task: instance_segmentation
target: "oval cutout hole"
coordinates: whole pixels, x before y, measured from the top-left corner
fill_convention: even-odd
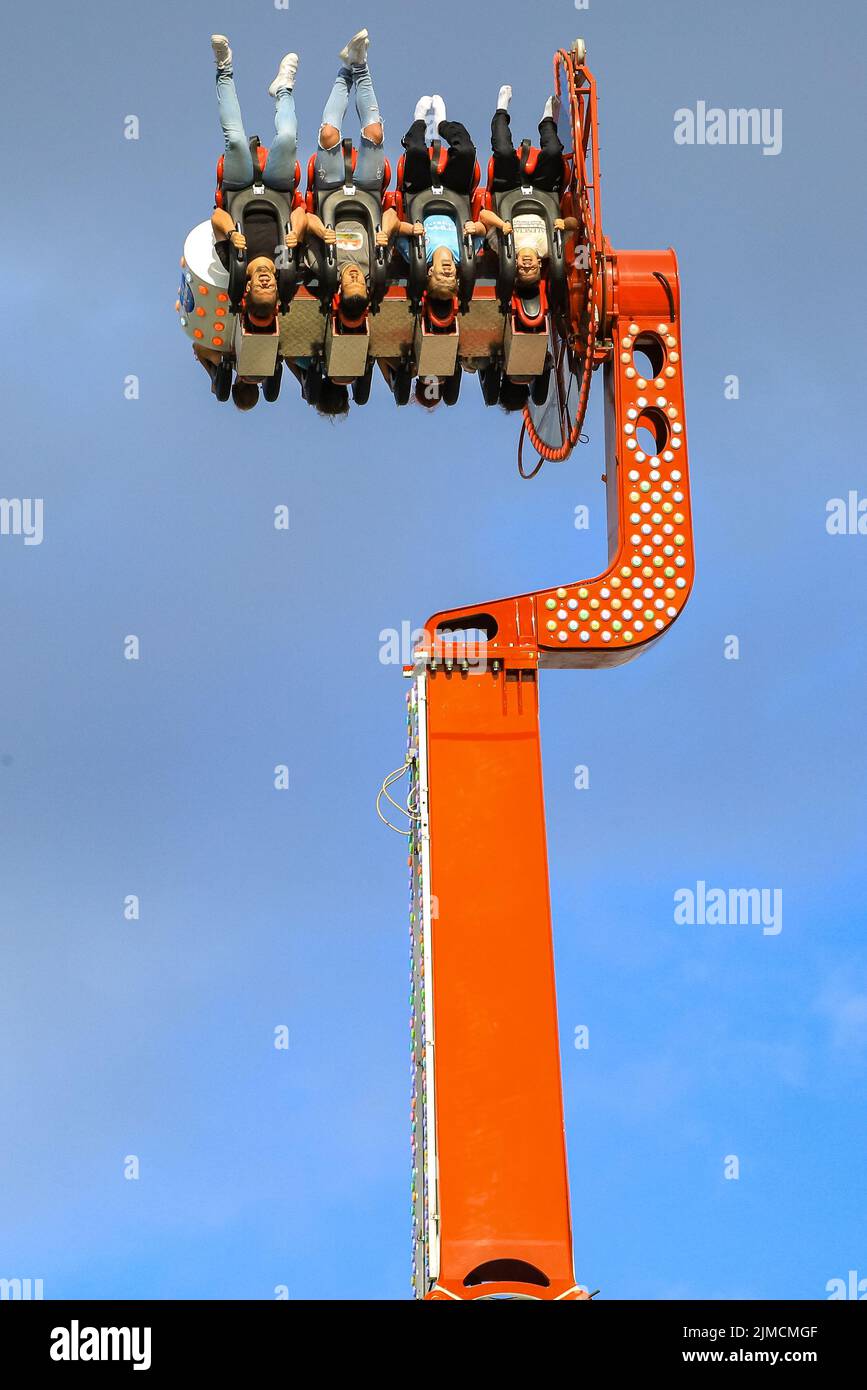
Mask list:
[[[478,1266],[467,1275],[463,1282],[465,1287],[472,1287],[487,1283],[500,1283],[511,1282],[546,1287],[551,1283],[548,1277],[539,1269],[524,1261],[513,1259],[500,1259],[486,1262]]]

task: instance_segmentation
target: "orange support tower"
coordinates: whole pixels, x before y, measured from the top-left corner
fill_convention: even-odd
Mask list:
[[[579,210],[589,257],[570,268],[571,326],[552,326],[557,396],[536,423],[528,412],[526,432],[544,457],[565,458],[580,435],[591,370],[604,366],[609,564],[594,578],[431,617],[410,675],[409,726],[413,827],[410,833],[413,1187],[413,1281],[416,1297],[437,1300],[512,1298],[571,1300],[585,1296],[575,1280],[564,1131],[540,746],[538,674],[544,668],[620,665],[657,642],[681,613],[693,581],[693,558],[684,419],[678,271],[673,251],[614,251],[600,235],[595,83],[575,49],[557,54],[554,72],[566,74],[573,130],[573,184],[563,204]],[[560,443],[544,440],[553,416],[561,428]]]

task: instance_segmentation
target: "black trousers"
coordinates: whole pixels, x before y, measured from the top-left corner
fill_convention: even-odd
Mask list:
[[[491,140],[494,159],[493,188],[495,192],[505,192],[521,186],[522,182],[519,159],[512,140],[509,112],[497,110],[494,115],[491,128]],[[562,184],[563,154],[564,148],[557,133],[557,128],[553,118],[543,117],[539,124],[540,152],[535,170],[528,176],[530,185],[544,191],[552,192],[558,190]]]
[[[471,191],[476,158],[476,148],[465,126],[459,122],[446,120],[439,124],[438,133],[450,145],[444,170],[441,176],[442,186],[461,194],[467,194]],[[406,192],[411,194],[432,187],[430,157],[426,141],[426,124],[424,120],[416,120],[401,141],[405,151],[403,187]]]

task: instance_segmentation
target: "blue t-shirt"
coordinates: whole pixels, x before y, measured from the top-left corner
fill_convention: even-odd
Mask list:
[[[460,261],[461,251],[455,219],[444,213],[435,213],[424,218],[426,263],[430,266],[435,251],[443,246],[450,251],[456,262]],[[410,257],[410,245],[408,237],[402,236],[398,238],[398,252],[408,264]],[[477,252],[482,243],[482,238],[474,233],[473,238],[473,250]]]

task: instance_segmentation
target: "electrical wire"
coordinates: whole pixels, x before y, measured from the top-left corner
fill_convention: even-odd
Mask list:
[[[401,804],[390,795],[389,788],[402,778],[412,765],[413,759],[409,757],[400,767],[391,772],[384,778],[376,798],[376,811],[379,818],[386,826],[402,836],[409,836],[412,832],[412,825],[406,828],[393,824],[380,807],[383,797],[400,814],[412,822],[420,820],[420,813],[417,807],[412,801],[414,789],[411,783],[408,788],[405,804]]]

